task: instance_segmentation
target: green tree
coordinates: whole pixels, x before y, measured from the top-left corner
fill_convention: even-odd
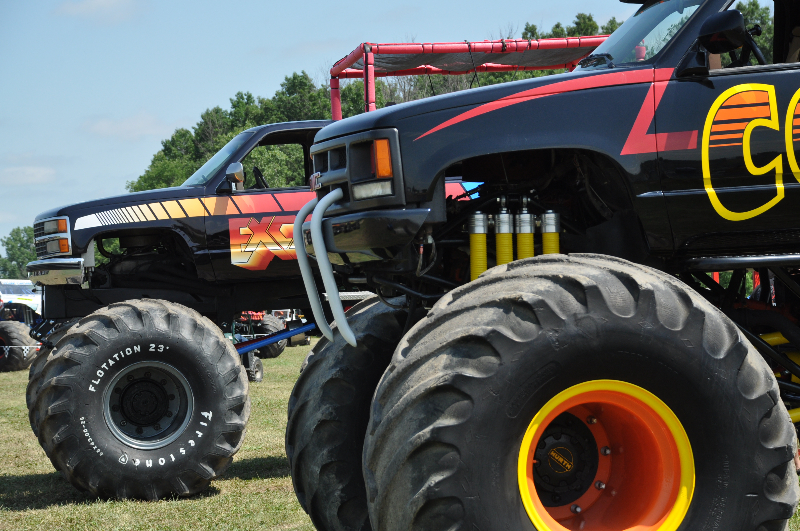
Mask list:
[[[207,110],[201,114],[200,121],[190,130],[183,128],[177,129],[169,139],[162,141],[162,147],[153,157],[147,169],[137,180],[126,183],[127,189],[132,192],[180,185],[233,137],[242,131],[258,125],[289,121],[330,118],[329,88],[316,86],[305,71],[286,76],[278,91],[272,98],[254,97],[250,92],[238,92],[230,101],[230,109],[226,110],[218,106]],[[254,182],[252,166],[256,166],[262,171],[270,186],[283,186],[299,184],[304,180],[302,151],[295,146],[263,148],[248,157],[246,168],[250,185]]]
[[[746,27],[750,28],[757,24],[761,26],[763,35],[753,38],[764,55],[767,63],[769,64],[773,63],[773,51],[774,29],[773,16],[769,6],[761,6],[758,0],[747,0],[747,2],[740,1],[736,4],[735,9],[739,10],[744,16]]]
[[[567,35],[571,37],[596,35],[599,30],[599,26],[591,14],[578,13],[573,23],[573,25],[566,28]]]
[[[27,273],[25,267],[27,263],[36,260],[36,255],[34,241],[34,232],[32,227],[18,227],[11,230],[8,236],[4,238],[0,238],[0,243],[5,249],[6,253],[5,257],[0,258],[0,278],[19,279],[27,279]]]
[[[548,34],[542,35],[542,38],[562,38],[567,37],[567,31],[561,23],[562,22],[557,22],[552,28]]]
[[[607,35],[611,34],[623,24],[614,17],[612,17],[608,22],[601,27],[601,33]]]
[[[537,40],[541,37],[538,30],[537,26],[535,24],[525,23],[524,29],[521,36],[522,39],[526,39]]]

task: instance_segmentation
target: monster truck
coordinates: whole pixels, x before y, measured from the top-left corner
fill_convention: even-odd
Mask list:
[[[253,355],[239,357],[233,345],[222,336],[238,313],[255,308],[306,308],[307,301],[295,258],[292,230],[296,210],[312,196],[307,187],[271,189],[258,166],[252,167],[259,151],[281,146],[294,157],[303,181],[310,175],[309,149],[316,132],[329,122],[309,121],[255,127],[236,136],[181,186],[85,202],[41,213],[34,222],[37,260],[27,265],[31,279],[44,286],[43,309],[45,324],[32,332],[41,337],[54,327],[54,342],[45,341],[45,352],[31,368],[27,396],[31,424],[51,462],[76,486],[99,496],[148,499],[195,493],[225,469],[242,442],[249,413],[246,369],[257,370]],[[110,252],[115,239],[122,252]],[[95,262],[95,249],[106,259]]]
[[[308,302],[296,258],[292,232],[296,211],[314,195],[307,187],[271,189],[257,164],[273,146],[282,146],[305,182],[312,172],[309,151],[315,134],[329,121],[308,121],[260,126],[238,134],[180,186],[85,202],[44,212],[35,218],[34,229],[37,260],[26,265],[31,279],[44,286],[43,311],[45,322],[31,333],[44,341],[43,351],[30,369],[26,398],[31,426],[49,458],[74,486],[104,497],[155,499],[172,495],[187,496],[199,491],[226,469],[242,442],[249,413],[247,378],[258,379],[264,368],[252,351],[238,350],[222,334],[235,326],[235,316],[252,309],[308,308]],[[259,349],[277,356],[281,348],[280,342]],[[270,318],[270,333],[283,327]],[[95,261],[95,250],[106,259]]]
[[[31,364],[38,353],[39,348],[36,342],[29,336],[29,327],[37,324],[41,319],[37,312],[41,303],[41,296],[34,291],[34,287],[30,281],[24,280],[18,280],[0,279],[0,372],[15,371],[26,368]]]
[[[327,285],[358,282],[378,295],[350,310],[312,351],[291,396],[286,441],[296,495],[319,530],[370,529],[385,531],[460,529],[564,531],[679,530],[784,530],[798,502],[796,421],[800,421],[800,220],[793,202],[800,199],[800,171],[795,150],[800,136],[800,3],[775,0],[772,49],[760,49],[732,0],[646,0],[616,32],[567,73],[470,90],[397,105],[336,122],[318,132],[313,146],[315,199],[300,209],[295,228]],[[382,57],[383,45],[364,45],[330,72],[359,71],[365,79],[400,68],[450,69],[461,61],[480,71],[492,59],[471,49],[423,44]],[[472,202],[447,196],[441,183],[450,175],[478,184]],[[774,292],[748,299],[744,280],[750,270],[774,277]],[[319,322],[320,302],[303,252],[297,254]],[[712,271],[730,271],[729,282],[715,283]]]

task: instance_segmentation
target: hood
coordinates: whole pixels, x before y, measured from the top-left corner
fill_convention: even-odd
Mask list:
[[[586,70],[579,69],[570,72],[499,84],[436,96],[383,108],[379,110],[362,114],[332,123],[319,131],[315,137],[315,144],[341,136],[374,129],[393,127],[401,120],[423,114],[461,107],[477,106],[528,90],[571,79],[609,73],[608,69]]]
[[[36,216],[35,221],[60,216],[68,216],[72,217],[87,212],[94,212],[98,210],[108,210],[110,206],[136,204],[148,201],[202,196],[204,191],[203,187],[172,187],[131,193],[86,201],[51,209],[40,213]]]

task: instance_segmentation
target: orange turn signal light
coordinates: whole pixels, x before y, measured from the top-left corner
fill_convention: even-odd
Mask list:
[[[62,254],[63,253],[69,252],[69,240],[64,238],[61,239],[59,239],[59,250]],[[61,230],[60,227],[60,222],[59,225],[59,230]]]
[[[374,143],[375,174],[377,178],[392,178],[393,174],[390,147],[388,139],[377,139]]]
[[[58,219],[58,224],[57,222],[58,228],[58,232],[61,233],[66,233],[68,229],[67,228],[67,220],[65,219]]]

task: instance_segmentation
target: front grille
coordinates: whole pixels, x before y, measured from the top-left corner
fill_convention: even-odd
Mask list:
[[[47,242],[45,241],[43,242],[36,242],[35,247],[36,245],[36,252],[37,258],[41,259],[42,258],[48,255],[46,248]]]
[[[44,235],[44,222],[38,222],[34,224],[34,238],[36,238],[40,237]]]

